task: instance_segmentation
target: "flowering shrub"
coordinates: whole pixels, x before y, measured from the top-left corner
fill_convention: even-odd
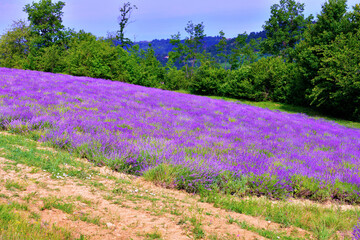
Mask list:
[[[237,103],[149,88],[105,80],[30,71],[0,68],[0,127],[21,133],[40,132],[42,141],[46,141],[96,162],[108,165],[115,169],[140,174],[163,163],[185,169],[183,177],[176,177],[176,185],[195,192],[200,184],[207,188],[216,184],[225,191],[235,193],[234,186],[240,185],[249,193],[280,198],[290,196],[304,197],[312,199],[337,199],[350,202],[360,202],[360,130],[343,127],[333,122],[310,118],[303,114],[289,114]],[[236,179],[246,179],[246,187],[239,183]],[[224,179],[230,184],[218,182]]]

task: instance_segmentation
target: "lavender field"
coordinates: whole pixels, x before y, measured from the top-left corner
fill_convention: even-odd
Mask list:
[[[41,141],[49,142],[92,161],[110,166],[115,169],[140,174],[159,165],[164,164],[186,169],[187,175],[176,178],[174,184],[191,191],[196,191],[200,186],[211,188],[221,180],[226,181],[239,179],[246,180],[246,193],[276,197],[284,197],[291,196],[314,199],[336,199],[353,203],[360,203],[360,130],[348,128],[329,121],[312,119],[302,114],[291,114],[254,107],[237,103],[149,88],[105,80],[30,71],[0,68],[0,126],[4,129],[18,133],[39,135]]]

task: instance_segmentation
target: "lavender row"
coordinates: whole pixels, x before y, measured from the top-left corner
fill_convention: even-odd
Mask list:
[[[163,163],[184,166],[200,176],[209,184],[222,172],[227,171],[238,177],[245,176],[252,179],[252,183],[255,187],[264,188],[269,180],[280,189],[289,193],[297,191],[297,187],[304,177],[324,188],[346,186],[350,195],[359,196],[360,182],[360,130],[347,128],[332,122],[310,118],[303,114],[288,114],[231,102],[143,87],[117,82],[56,74],[0,68],[0,125],[6,129],[23,132],[42,130],[42,141],[48,141],[93,160],[101,159],[108,165],[125,164],[132,168],[138,173]]]

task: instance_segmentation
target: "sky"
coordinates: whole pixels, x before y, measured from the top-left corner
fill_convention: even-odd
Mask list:
[[[125,31],[125,36],[134,41],[150,41],[154,39],[167,39],[176,33],[180,32],[182,38],[186,37],[185,28],[189,20],[196,24],[203,22],[206,36],[218,36],[221,29],[225,32],[225,36],[229,38],[234,37],[241,33],[247,32],[248,33],[261,31],[264,24],[270,17],[270,7],[274,4],[279,3],[280,0],[183,0],[176,1],[170,0],[62,0],[66,4],[63,10],[63,25],[76,31],[83,30],[91,33],[99,37],[106,37],[108,33],[117,31],[119,27],[117,19],[119,15],[119,8],[125,2],[129,1],[137,6],[138,9],[133,11],[131,18],[132,23],[128,25]],[[4,34],[14,21],[19,19],[26,20],[28,16],[22,11],[25,5],[40,0],[0,0],[0,34]],[[302,0],[298,1],[305,4],[305,16],[312,14],[315,16],[320,13],[323,4],[326,0]],[[349,9],[360,1],[358,0],[348,0]]]

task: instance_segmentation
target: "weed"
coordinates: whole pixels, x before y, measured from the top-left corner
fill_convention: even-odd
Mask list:
[[[41,217],[40,214],[39,214],[35,212],[31,212],[29,216],[29,218],[30,218],[34,219],[38,221]]]
[[[312,232],[313,232],[316,239],[321,240],[331,239],[332,236],[336,234],[336,230],[332,229],[329,229],[326,225],[325,221],[313,221],[313,225]]]
[[[158,228],[154,228],[156,229],[152,232],[148,233],[145,234],[146,239],[149,240],[157,239],[158,240],[162,239],[162,235],[160,231],[159,232]]]
[[[93,205],[92,204],[92,202],[91,201],[86,199],[79,195],[75,197],[76,200],[89,206]]]
[[[46,198],[42,198],[44,205],[41,209],[42,210],[49,209],[49,210],[53,208],[58,209],[66,213],[72,214],[73,213],[74,205],[71,203],[62,203],[64,202],[60,199],[55,197],[50,197]]]
[[[78,215],[74,215],[72,218],[74,221],[81,220],[81,221],[93,224],[100,226],[101,224],[101,218],[98,216],[92,217],[94,216],[90,216],[90,214],[86,213],[79,213]]]
[[[36,192],[32,192],[30,193],[24,197],[23,196],[23,200],[27,202],[28,204],[30,201],[30,200],[36,197],[38,193]]]
[[[0,193],[0,198],[5,198],[6,199],[10,198],[10,197],[2,193]]]
[[[237,219],[235,219],[231,216],[229,214],[228,219],[228,223],[231,224],[235,223],[239,223]]]
[[[5,184],[5,188],[8,190],[13,191],[17,190],[24,191],[26,190],[26,186],[25,185],[18,182],[13,181],[11,180],[7,180]]]
[[[201,220],[198,219],[194,216],[189,219],[190,222],[193,226],[192,232],[194,236],[194,239],[200,239],[204,238],[205,234],[204,229],[203,231]]]

